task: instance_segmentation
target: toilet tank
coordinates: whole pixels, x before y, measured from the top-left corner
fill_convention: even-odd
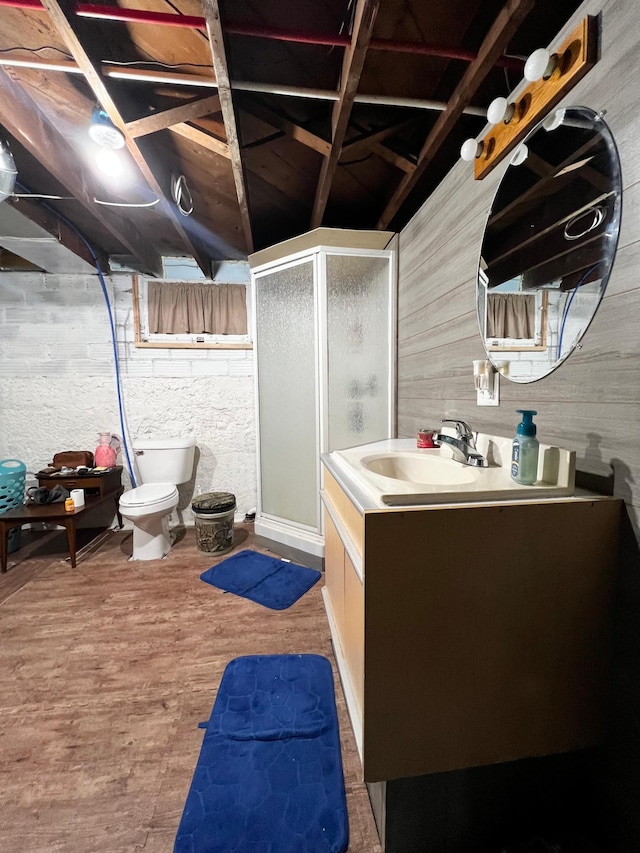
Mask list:
[[[161,439],[137,439],[132,442],[136,463],[142,484],[157,483],[171,483],[175,485],[186,482],[191,478],[193,471],[193,463],[195,448],[195,438],[173,437]]]

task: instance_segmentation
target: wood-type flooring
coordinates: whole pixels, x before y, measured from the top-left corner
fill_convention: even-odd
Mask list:
[[[328,657],[334,669],[350,827],[350,853],[380,853],[380,847],[338,677],[321,596],[322,579],[288,610],[274,611],[201,582],[198,575],[217,560],[198,551],[194,529],[188,528],[164,561],[130,562],[131,532],[107,533],[99,545],[80,553],[76,570],[66,558],[64,533],[50,532],[9,555],[9,571],[0,578],[0,850],[15,853],[170,853],[202,741],[198,723],[208,719],[226,663],[244,654],[315,653]],[[255,547],[251,523],[236,526],[234,551]]]

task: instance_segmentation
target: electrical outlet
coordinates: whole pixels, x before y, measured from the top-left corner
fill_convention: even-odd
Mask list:
[[[477,390],[477,406],[499,406],[499,373],[494,371],[490,372],[491,384],[488,390],[484,391]]]

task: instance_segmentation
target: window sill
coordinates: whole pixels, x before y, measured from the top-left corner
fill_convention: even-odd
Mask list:
[[[175,349],[217,349],[224,350],[239,349],[250,350],[254,348],[251,342],[234,343],[220,342],[189,342],[151,341],[135,340],[135,348]]]

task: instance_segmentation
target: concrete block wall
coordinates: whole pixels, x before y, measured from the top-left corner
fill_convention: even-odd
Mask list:
[[[32,473],[47,465],[58,450],[95,448],[99,430],[121,434],[111,330],[100,281],[95,275],[56,275],[0,272],[0,458],[20,458]],[[256,506],[255,415],[252,350],[193,350],[139,349],[135,348],[131,275],[122,273],[105,279],[114,319],[121,378],[121,391],[129,437],[165,437],[175,435],[194,435],[197,446],[197,469],[191,482],[180,488],[181,498],[176,520],[191,524],[190,499],[195,494],[213,490],[228,490],[236,494],[239,518]],[[131,485],[127,474],[124,486]]]

